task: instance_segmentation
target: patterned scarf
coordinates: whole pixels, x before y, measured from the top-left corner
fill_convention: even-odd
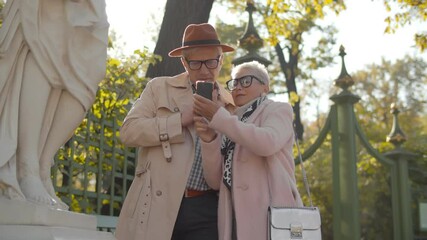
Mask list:
[[[221,152],[224,157],[224,165],[223,182],[231,192],[232,172],[232,161],[234,153],[235,144],[236,143],[232,141],[225,135],[223,135],[221,147]],[[248,107],[243,114],[240,120],[240,121],[244,122],[248,121],[247,120],[256,109],[266,98],[266,96],[261,96],[263,97],[260,97],[256,100],[250,105]]]

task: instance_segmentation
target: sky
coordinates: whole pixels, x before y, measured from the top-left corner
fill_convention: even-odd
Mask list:
[[[319,75],[325,82],[326,86],[332,86],[333,82],[340,73],[341,65],[341,61],[338,56],[340,44],[344,46],[347,54],[345,58],[346,67],[349,73],[364,69],[365,66],[374,63],[380,64],[382,58],[392,61],[403,58],[407,53],[411,56],[421,56],[427,60],[427,53],[421,54],[414,46],[414,42],[413,37],[416,32],[426,31],[427,27],[426,23],[421,24],[417,23],[398,29],[395,34],[385,34],[384,31],[386,24],[384,21],[388,14],[383,5],[382,1],[364,0],[346,0],[347,10],[341,12],[339,16],[330,16],[326,21],[333,21],[338,29],[336,52],[336,63],[332,66],[319,71]],[[106,0],[107,8],[107,14],[110,25],[110,31],[114,31],[118,37],[118,43],[123,45],[123,52],[126,56],[130,54],[136,49],[146,47],[153,51],[156,42],[152,38],[156,38],[162,19],[166,0],[145,1],[137,0]],[[214,1],[214,3],[209,22],[214,24],[216,16],[223,18],[222,11],[218,11],[217,6]],[[328,101],[329,96],[326,96],[322,101]],[[243,13],[247,18],[247,12]],[[243,16],[234,16],[237,18]]]
[[[337,52],[340,44],[344,45],[347,53],[346,60],[346,65],[351,66],[355,69],[361,69],[367,64],[374,62],[380,62],[382,56],[388,59],[395,59],[403,57],[406,54],[417,54],[417,52],[413,47],[414,43],[413,38],[415,32],[425,30],[427,26],[426,24],[416,24],[402,29],[398,29],[397,33],[393,35],[383,33],[386,26],[384,20],[387,15],[383,5],[382,1],[362,0],[346,0],[347,10],[343,12],[337,17],[331,17],[339,31],[336,37],[338,41]],[[123,52],[126,54],[132,54],[133,50],[145,46],[154,49],[155,43],[151,38],[155,37],[163,16],[165,0],[148,1],[126,0],[106,0],[107,8],[107,13],[110,24],[110,31],[115,31],[119,37],[119,41],[127,42]],[[215,12],[215,3],[212,12]]]

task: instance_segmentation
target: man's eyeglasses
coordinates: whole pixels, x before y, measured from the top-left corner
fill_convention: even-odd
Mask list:
[[[218,67],[219,61],[221,56],[217,56],[219,57],[215,59],[209,59],[201,61],[202,60],[190,60],[184,59],[187,61],[188,65],[191,70],[199,70],[202,66],[203,63],[208,69],[215,69]]]
[[[241,87],[243,88],[247,88],[251,86],[253,79],[257,80],[259,82],[263,85],[265,84],[264,82],[255,76],[253,75],[247,75],[239,78],[233,79],[232,79],[226,82],[226,88],[230,91],[232,91],[236,89],[238,83],[240,83]]]

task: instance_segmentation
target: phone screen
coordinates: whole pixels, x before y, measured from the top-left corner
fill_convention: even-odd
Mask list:
[[[198,81],[196,83],[196,92],[197,94],[206,98],[212,100],[213,83],[212,82]]]

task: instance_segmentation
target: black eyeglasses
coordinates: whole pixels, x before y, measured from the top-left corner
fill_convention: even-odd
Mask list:
[[[239,78],[233,79],[232,79],[226,82],[226,88],[230,91],[232,91],[236,89],[238,82],[242,87],[243,88],[247,88],[251,86],[253,79],[255,79],[263,85],[265,84],[264,82],[255,76],[253,75],[247,75]]]
[[[209,59],[201,61],[202,60],[188,60],[185,58],[186,62],[187,60],[188,65],[191,70],[199,70],[202,66],[203,63],[208,69],[215,69],[218,67],[219,61],[221,56],[217,56],[219,57],[215,59]]]

